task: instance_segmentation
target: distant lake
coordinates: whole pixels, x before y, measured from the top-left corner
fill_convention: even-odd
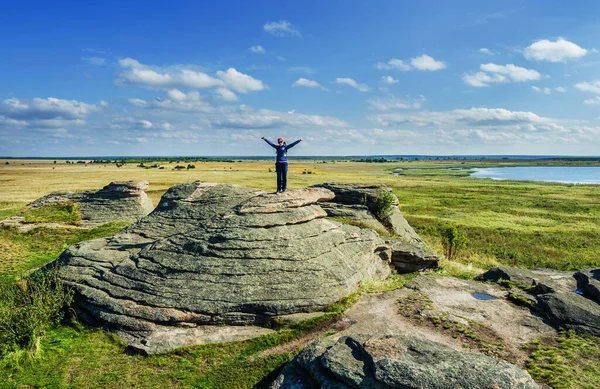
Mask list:
[[[524,167],[479,168],[470,177],[485,178],[490,178],[496,180],[519,180],[536,181],[555,182],[579,184],[600,184],[600,167],[596,166],[592,167],[572,166],[528,166]]]

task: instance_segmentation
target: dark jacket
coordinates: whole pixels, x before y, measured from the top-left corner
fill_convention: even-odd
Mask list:
[[[271,146],[276,149],[276,163],[287,163],[287,150],[293,147],[301,141],[302,140],[298,140],[288,145],[285,143],[281,146],[275,144],[268,140],[269,139],[264,138],[265,142],[266,142]]]

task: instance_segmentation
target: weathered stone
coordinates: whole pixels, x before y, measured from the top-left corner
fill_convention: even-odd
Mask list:
[[[397,240],[390,239],[385,242],[391,245],[392,250],[391,265],[400,273],[408,273],[426,270],[427,269],[434,269],[438,267],[439,259],[436,255],[428,251],[421,247],[412,244]]]
[[[597,336],[600,336],[600,305],[594,301],[586,298],[573,292],[556,292],[537,295],[537,299],[536,310],[547,318],[554,324],[560,327],[571,329],[579,333],[589,334]]]
[[[497,282],[504,280],[515,284],[523,288],[533,290],[537,293],[547,293],[557,291],[567,291],[574,290],[576,286],[576,280],[573,278],[574,272],[566,272],[549,269],[539,269],[529,270],[504,266],[491,269],[475,278],[478,280],[483,280]]]
[[[586,270],[581,270],[575,273],[575,277],[578,281],[578,288],[596,301],[596,302],[600,303],[600,269],[584,269]]]
[[[389,273],[390,246],[373,231],[330,221],[318,202],[333,199],[333,193],[323,188],[303,189],[276,195],[238,186],[195,182],[175,186],[168,190],[152,213],[113,236],[75,244],[65,251],[56,262],[61,265],[63,276],[76,290],[76,310],[85,321],[127,334],[136,339],[150,339],[153,332],[166,326],[229,324],[234,325],[259,324],[277,316],[320,310],[355,290],[362,280],[385,278]]]
[[[387,191],[392,192],[390,188],[384,185],[369,185],[371,186],[349,184],[327,183],[315,185],[314,187],[319,187],[326,188],[332,191],[335,195],[334,201],[337,203],[352,205],[360,204],[364,205],[375,215],[377,215],[377,198],[382,191]],[[394,202],[391,214],[383,217],[377,220],[390,232],[402,240],[419,246],[423,246],[424,242],[402,215],[398,207],[399,202],[396,196],[393,195]]]
[[[145,181],[114,181],[100,190],[80,192],[54,192],[32,202],[28,206],[32,208],[37,208],[53,204],[69,202],[73,202],[78,204],[81,217],[81,225],[85,227],[92,227],[115,221],[127,221],[134,222],[147,215],[154,209],[152,202],[145,192],[149,184]]]
[[[377,231],[383,231],[387,232],[387,228],[381,223],[365,205],[347,205],[336,203],[321,203],[320,206],[326,211],[328,216],[333,217],[340,217],[347,218],[360,224]]]
[[[527,372],[507,362],[482,355],[463,351],[458,351],[442,344],[411,336],[350,335],[339,338],[330,337],[314,342],[286,365],[280,374],[271,385],[270,389],[311,388],[371,388],[375,389],[394,388],[466,388],[516,388],[523,389],[539,387]]]

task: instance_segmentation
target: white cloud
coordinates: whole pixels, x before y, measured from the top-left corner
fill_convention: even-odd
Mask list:
[[[265,85],[261,81],[254,78],[248,75],[242,73],[233,68],[230,68],[226,71],[217,71],[218,77],[222,79],[228,87],[237,91],[241,93],[247,93],[251,91],[260,91],[265,89]]]
[[[381,62],[376,63],[375,66],[378,70],[391,70],[408,71],[414,69],[424,71],[437,71],[446,68],[445,62],[436,60],[427,54],[424,54],[410,59],[410,65],[401,59],[393,58],[386,62],[385,63]]]
[[[394,84],[399,82],[399,81],[395,79],[391,76],[382,76],[381,78],[381,82],[388,84]]]
[[[50,97],[45,99],[36,97],[30,100],[14,98],[6,99],[0,103],[0,114],[12,119],[21,120],[50,120],[54,119],[71,120],[83,119],[89,114],[98,110],[96,106],[92,104],[83,103],[75,100],[66,100]]]
[[[487,48],[481,48],[477,51],[480,53],[488,55],[494,55],[494,53],[490,50]]]
[[[547,95],[550,95],[552,93],[551,89],[546,87],[546,88],[543,89],[543,93]]]
[[[422,104],[427,100],[423,95],[411,101],[395,98],[393,95],[389,98],[369,99],[367,101],[369,105],[378,110],[384,111],[392,109],[417,109],[422,107]]]
[[[82,57],[81,59],[87,62],[92,65],[101,66],[106,64],[106,60],[105,58],[97,57],[93,56],[95,57]]]
[[[239,110],[235,112],[231,112],[213,117],[209,119],[212,126],[226,128],[270,128],[293,127],[347,127],[348,123],[339,119],[327,116],[299,114],[293,111],[287,112],[281,112],[269,110],[255,110],[245,106],[241,106]]]
[[[264,24],[263,29],[267,32],[274,36],[279,37],[301,36],[300,32],[294,27],[292,25],[289,21],[281,20],[277,22],[268,22]]]
[[[163,70],[154,68],[148,65],[143,65],[136,60],[131,58],[127,58],[119,60],[120,67],[127,69],[119,75],[118,84],[139,86],[149,88],[195,88],[202,89],[223,86],[223,81],[202,72],[179,67],[171,67]]]
[[[263,47],[259,45],[256,45],[249,48],[249,51],[256,54],[264,54],[265,52],[264,48]]]
[[[350,86],[362,92],[367,92],[369,89],[367,85],[359,83],[354,80],[350,78],[336,78],[336,83],[341,84],[345,84]]]
[[[103,100],[101,100],[99,104],[102,107],[108,107],[109,105],[109,103]]]
[[[299,78],[299,79],[295,81],[292,85],[292,87],[300,87],[319,88],[325,90],[327,89],[322,86],[318,83],[318,82],[304,78]]]
[[[595,96],[594,98],[585,100],[583,103],[587,105],[600,105],[600,96]]]
[[[148,129],[153,127],[153,125],[150,121],[146,120],[140,120],[139,122],[142,126],[143,128]]]
[[[593,93],[600,94],[600,80],[595,80],[597,81],[587,82],[583,82],[575,84],[574,87],[580,90]]]
[[[530,60],[557,62],[565,62],[569,60],[576,59],[586,55],[589,51],[572,42],[560,38],[555,41],[543,40],[538,40],[525,49],[523,53],[525,57]]]
[[[385,63],[380,62],[376,63],[375,67],[380,70],[393,70],[406,71],[411,70],[411,66],[407,64],[402,60],[393,58],[394,59],[391,59]]]
[[[559,92],[563,93],[567,91],[566,90],[564,87],[558,87],[554,89],[558,92]]]
[[[532,86],[532,89],[536,92],[541,92],[541,89],[540,88],[536,86]]]
[[[225,88],[216,88],[215,93],[218,97],[218,99],[230,102],[239,100],[236,94],[230,90]]]
[[[415,69],[425,71],[435,71],[440,70],[446,68],[445,62],[441,61],[437,61],[429,55],[423,54],[423,55],[411,59],[411,64]]]
[[[463,81],[467,84],[476,87],[486,87],[494,83],[523,82],[541,79],[540,73],[535,70],[516,66],[514,64],[500,65],[492,63],[488,63],[480,65],[481,72],[466,74],[463,75]]]

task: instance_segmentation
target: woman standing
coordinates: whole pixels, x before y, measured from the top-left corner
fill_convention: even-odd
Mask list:
[[[288,145],[284,142],[283,138],[278,138],[277,145],[273,143],[264,137],[260,138],[266,141],[269,145],[276,149],[276,161],[277,185],[277,189],[276,193],[285,192],[287,185],[287,173],[288,167],[287,154],[287,150],[291,148],[297,144],[302,141],[302,138]]]

